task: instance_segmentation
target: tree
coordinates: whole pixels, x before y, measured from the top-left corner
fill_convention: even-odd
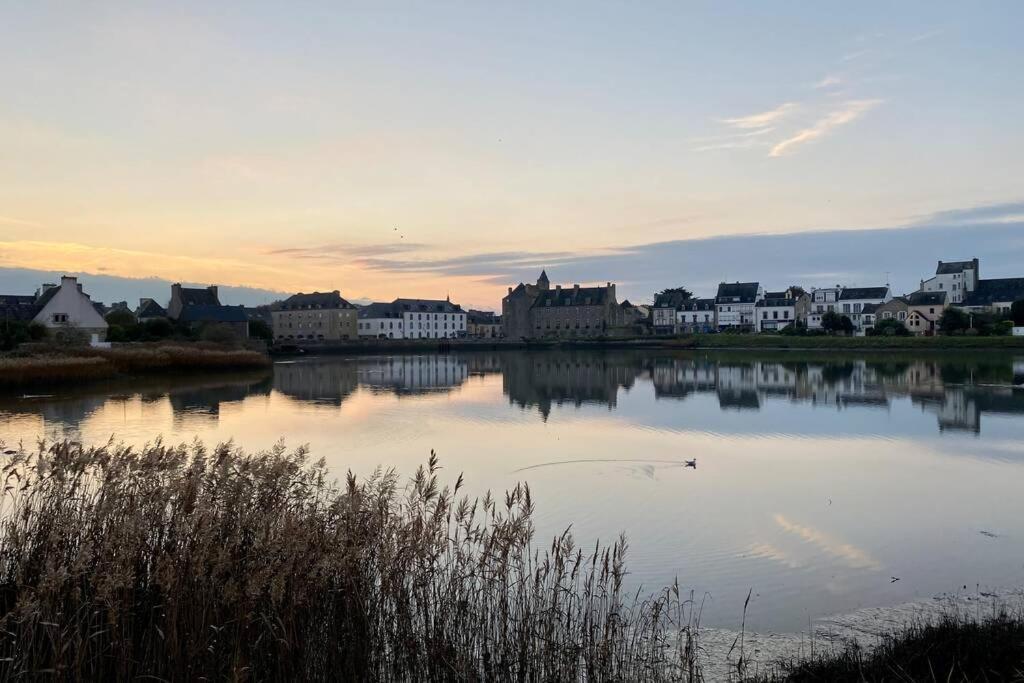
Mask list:
[[[852,321],[848,316],[842,315],[834,311],[828,311],[822,317],[821,326],[823,330],[830,334],[840,333],[849,334],[853,333],[854,327]]]
[[[661,299],[671,299],[675,301],[685,301],[693,298],[693,293],[684,287],[680,286],[681,287],[667,288],[655,294],[655,302],[657,302]]]
[[[238,338],[233,329],[227,325],[219,323],[211,323],[204,326],[200,335],[202,340],[219,344],[228,345],[233,345],[238,342]]]
[[[106,322],[111,326],[116,325],[126,329],[134,326],[137,322],[134,314],[130,311],[123,309],[113,309],[105,317]]]
[[[174,327],[168,319],[164,318],[155,318],[146,321],[141,325],[142,331],[140,337],[148,341],[162,340],[171,337],[175,332]]]
[[[261,339],[269,343],[273,341],[273,332],[270,326],[262,320],[256,319],[252,319],[248,324],[250,338]]]
[[[1024,326],[1024,299],[1021,299],[1014,302],[1011,306],[1011,317],[1015,326]]]
[[[938,322],[939,330],[944,334],[951,334],[964,331],[971,327],[971,321],[969,316],[959,308],[949,307],[943,313]]]
[[[910,332],[906,327],[903,322],[895,319],[884,319],[877,322],[868,333],[874,336],[909,336]]]

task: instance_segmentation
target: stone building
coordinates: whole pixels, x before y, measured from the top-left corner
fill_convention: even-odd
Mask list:
[[[535,300],[530,310],[530,320],[534,338],[596,337],[605,335],[612,329],[621,325],[621,310],[616,300],[615,284],[608,282],[606,286],[584,287],[577,285],[564,288],[558,284],[554,289],[543,290]]]
[[[530,309],[540,293],[549,290],[550,285],[546,272],[543,271],[535,284],[525,284],[521,282],[515,288],[509,287],[507,296],[502,299],[502,324],[504,336],[509,339],[518,340],[534,337],[530,317]]]
[[[204,288],[187,288],[178,283],[172,284],[171,299],[167,308],[167,317],[185,324],[194,329],[201,329],[211,325],[224,327],[231,330],[240,339],[248,339],[248,319],[243,306],[225,306],[219,301],[218,287],[214,285]]]
[[[300,293],[290,297],[276,307],[272,312],[274,339],[281,341],[322,341],[353,340],[358,338],[357,313],[356,307],[340,296],[339,290],[325,293],[316,292],[309,294]]]
[[[467,335],[472,338],[492,339],[501,337],[502,333],[502,321],[500,316],[490,311],[482,311],[470,309],[467,315]]]

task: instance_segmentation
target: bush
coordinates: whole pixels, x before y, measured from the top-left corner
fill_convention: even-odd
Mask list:
[[[203,326],[200,336],[201,340],[223,345],[236,345],[239,341],[238,337],[232,328],[224,324],[214,323],[210,323]]]
[[[875,323],[874,327],[867,332],[871,336],[910,336],[910,332],[906,327],[904,323],[898,320],[889,318],[881,320]]]
[[[45,338],[47,333],[46,327],[34,321],[26,321],[16,320],[14,321],[3,321],[0,325],[0,350],[6,351],[11,350],[25,343],[39,341]]]
[[[626,541],[585,554],[566,531],[540,552],[534,542],[530,488],[519,484],[502,498],[461,496],[462,477],[450,489],[439,482],[435,457],[403,487],[393,472],[378,471],[361,483],[350,473],[342,487],[330,483],[323,460],[311,465],[303,448],[289,454],[282,446],[250,456],[226,444],[208,452],[202,445],[87,448],[65,441],[14,454],[3,471],[15,492],[3,498],[0,517],[0,584],[4,589],[0,673],[6,680],[21,672],[55,671],[64,680],[270,680],[669,681],[697,679],[693,599],[681,599],[678,585],[643,600],[624,594]]]
[[[969,315],[960,309],[953,307],[948,307],[943,312],[938,322],[938,327],[941,332],[945,334],[954,334],[969,329],[972,325]]]
[[[830,334],[841,333],[848,335],[853,333],[854,327],[851,319],[847,315],[842,315],[834,311],[828,311],[822,316],[821,327],[825,332]]]

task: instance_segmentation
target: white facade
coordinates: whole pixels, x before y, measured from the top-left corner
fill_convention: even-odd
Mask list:
[[[970,261],[945,263],[940,261],[937,266],[936,273],[931,279],[921,281],[920,291],[930,292],[943,291],[947,293],[947,301],[951,304],[957,304],[962,303],[968,294],[974,291],[978,283],[980,271],[978,259]]]
[[[764,305],[755,307],[755,328],[758,333],[779,331],[792,324],[797,320],[796,306],[795,301],[793,304],[781,305]]]
[[[677,311],[675,307],[657,307],[653,308],[652,317],[652,325],[660,331],[675,333],[677,330]]]
[[[405,322],[402,318],[390,317],[380,317],[378,318],[359,318],[357,325],[358,327],[358,336],[362,338],[385,339],[405,339],[405,334],[404,330]]]
[[[834,287],[813,289],[811,295],[810,310],[808,314],[807,325],[807,329],[820,329],[822,316],[829,311],[836,311],[839,301],[839,297],[842,291],[842,287],[838,286]]]
[[[42,297],[46,297],[46,302],[34,318],[34,321],[43,325],[53,332],[75,329],[90,335],[97,335],[97,340],[104,340],[108,326],[104,318],[97,310],[88,295],[84,294],[80,285],[75,277],[63,276],[60,285],[43,293]]]
[[[403,311],[401,320],[408,338],[412,339],[429,338],[453,338],[466,335],[466,312],[444,313],[416,311]]]

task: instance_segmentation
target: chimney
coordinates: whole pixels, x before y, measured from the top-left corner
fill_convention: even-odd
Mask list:
[[[513,289],[512,287],[508,287],[508,296],[511,296]]]
[[[580,287],[580,285],[579,284],[575,284],[573,285],[574,293],[578,294]]]
[[[556,292],[560,292],[561,290],[561,285],[556,285],[555,290],[556,288]]]
[[[213,285],[208,287],[208,290],[212,293],[213,297],[219,301],[218,292],[218,287],[217,285]]]

